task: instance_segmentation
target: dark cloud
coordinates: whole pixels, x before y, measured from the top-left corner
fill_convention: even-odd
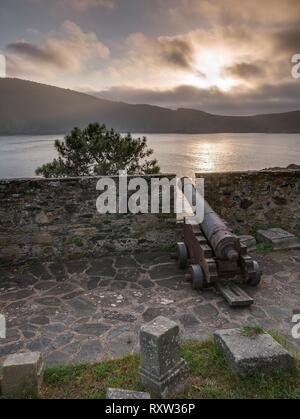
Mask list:
[[[277,31],[275,31],[271,37],[274,43],[276,49],[284,53],[294,54],[299,52],[300,50],[300,28],[296,28],[292,27],[293,28],[287,28]],[[299,3],[299,7],[300,9],[300,5]]]
[[[31,60],[43,63],[53,64],[61,67],[65,67],[66,62],[64,62],[62,55],[56,52],[24,41],[16,42],[7,45],[7,50],[16,54],[24,56]]]
[[[190,86],[179,86],[173,89],[166,90],[134,89],[119,87],[112,88],[106,91],[90,93],[96,96],[112,100],[136,104],[149,104],[172,108],[193,108],[219,114],[233,115],[237,114],[244,115],[274,112],[283,112],[291,110],[300,110],[300,105],[299,101],[300,93],[300,83],[296,81],[292,81],[281,85],[271,85],[267,84],[263,85],[258,89],[240,89],[238,94],[231,91],[225,92],[215,87],[207,89]]]
[[[71,74],[77,74],[85,67],[86,63],[96,60],[100,60],[109,56],[110,51],[97,37],[93,32],[84,32],[76,23],[69,21],[65,21],[57,33],[51,32],[48,37],[42,37],[37,44],[21,41],[11,43],[6,46],[7,51],[8,73],[11,77],[18,77],[22,75],[33,77],[39,81],[46,79],[49,83],[49,79],[62,74],[62,70]]]
[[[261,65],[250,63],[244,62],[240,62],[242,63],[237,63],[227,67],[225,70],[224,74],[235,77],[243,79],[254,79],[261,78],[265,75],[265,71],[262,64]]]
[[[182,69],[190,69],[193,62],[193,54],[194,52],[192,47],[188,41],[179,39],[172,39],[164,38],[159,41],[161,48],[160,55],[163,61],[164,61],[172,66],[178,67]]]

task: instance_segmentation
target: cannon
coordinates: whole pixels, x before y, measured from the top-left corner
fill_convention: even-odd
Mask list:
[[[206,287],[214,285],[217,287],[230,306],[248,306],[254,303],[253,299],[238,285],[242,283],[255,287],[259,285],[261,281],[262,275],[259,264],[249,256],[247,246],[241,243],[239,238],[235,236],[225,223],[215,212],[193,186],[193,197],[197,199],[202,205],[204,209],[204,214],[203,221],[199,222],[198,216],[188,216],[184,218],[184,242],[177,243],[177,247],[176,256],[179,269],[185,269],[189,266],[189,277],[192,283],[192,287],[197,290],[201,290]],[[188,200],[192,207],[192,202]]]

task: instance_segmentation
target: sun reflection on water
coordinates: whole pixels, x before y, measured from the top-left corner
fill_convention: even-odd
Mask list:
[[[194,150],[195,154],[195,165],[196,170],[201,171],[208,172],[212,172],[217,170],[219,165],[222,164],[222,160],[225,155],[230,153],[230,145],[222,141],[213,141],[211,142],[199,142]]]

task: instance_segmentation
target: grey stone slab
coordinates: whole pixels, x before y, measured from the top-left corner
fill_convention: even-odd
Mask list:
[[[94,304],[88,300],[82,297],[78,297],[68,301],[68,303],[73,309],[76,313],[78,315],[90,315],[96,312],[96,308]]]
[[[292,356],[268,334],[260,334],[253,337],[245,336],[240,329],[231,329],[214,332],[214,337],[216,345],[221,349],[229,363],[233,371],[243,376],[254,374],[258,372],[271,372],[277,370],[293,370],[295,367],[295,362]]]
[[[80,351],[74,356],[73,361],[75,364],[80,363],[84,363],[91,362],[97,360],[101,357],[103,350],[102,343],[98,340],[90,340],[90,339],[82,343]]]
[[[91,324],[82,324],[75,327],[75,331],[80,334],[82,335],[95,336],[99,336],[106,332],[109,328],[108,326],[100,323],[95,323]]]
[[[200,320],[214,317],[218,315],[218,312],[216,308],[210,304],[202,304],[198,305],[194,308],[195,313],[197,314],[200,319]]]
[[[151,399],[151,398],[149,393],[141,392],[130,391],[126,390],[116,389],[109,388],[107,391],[107,397],[105,398],[112,400],[127,400],[125,399],[131,400],[129,399],[136,400],[147,399]]]
[[[158,317],[148,324],[142,327],[140,331],[140,346],[141,356],[140,379],[145,388],[154,396],[158,398],[167,398],[178,394],[185,386],[188,375],[187,367],[185,361],[180,358],[180,349],[179,326],[174,322],[164,317]]]
[[[149,307],[143,314],[143,319],[147,322],[149,322],[153,320],[159,316],[171,316],[175,314],[175,310],[173,308],[169,307]]]
[[[300,242],[298,238],[292,234],[279,228],[273,228],[275,229],[263,230],[259,230],[257,233],[257,239],[259,242],[267,244],[272,246],[274,250],[278,250],[299,249],[300,247]]]
[[[27,353],[10,355],[4,360],[2,370],[2,395],[7,398],[28,397],[36,397],[38,396],[43,377],[43,363],[41,354],[38,352],[29,352]]]

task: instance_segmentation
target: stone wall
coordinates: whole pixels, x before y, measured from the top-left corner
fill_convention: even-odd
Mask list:
[[[58,179],[57,180],[37,179],[0,180],[0,264],[11,264],[33,259],[73,258],[89,256],[99,256],[111,253],[152,249],[162,249],[168,247],[176,242],[176,217],[174,213],[170,215],[154,215],[150,214],[128,215],[100,215],[96,209],[96,200],[100,193],[96,188],[98,178]],[[149,185],[151,178],[145,177]]]
[[[102,215],[96,211],[96,200],[100,193],[95,189],[99,178],[77,178],[56,180],[36,179],[0,180],[0,264],[13,264],[33,259],[45,260],[65,258],[69,259],[90,256],[98,257],[102,255],[160,249],[168,249],[181,238],[182,226],[176,224],[176,214]],[[196,175],[204,178],[206,198],[211,205],[228,223],[236,234],[247,234],[258,228],[268,226],[280,226],[300,236],[300,170],[270,170],[258,172],[208,173]],[[151,178],[145,177],[149,185]]]
[[[207,200],[210,204],[228,223],[236,234],[248,234],[261,227],[270,226],[280,226],[300,236],[300,170],[277,170],[268,170],[257,172],[206,173],[197,174],[197,177],[203,177],[205,180],[205,195]]]

